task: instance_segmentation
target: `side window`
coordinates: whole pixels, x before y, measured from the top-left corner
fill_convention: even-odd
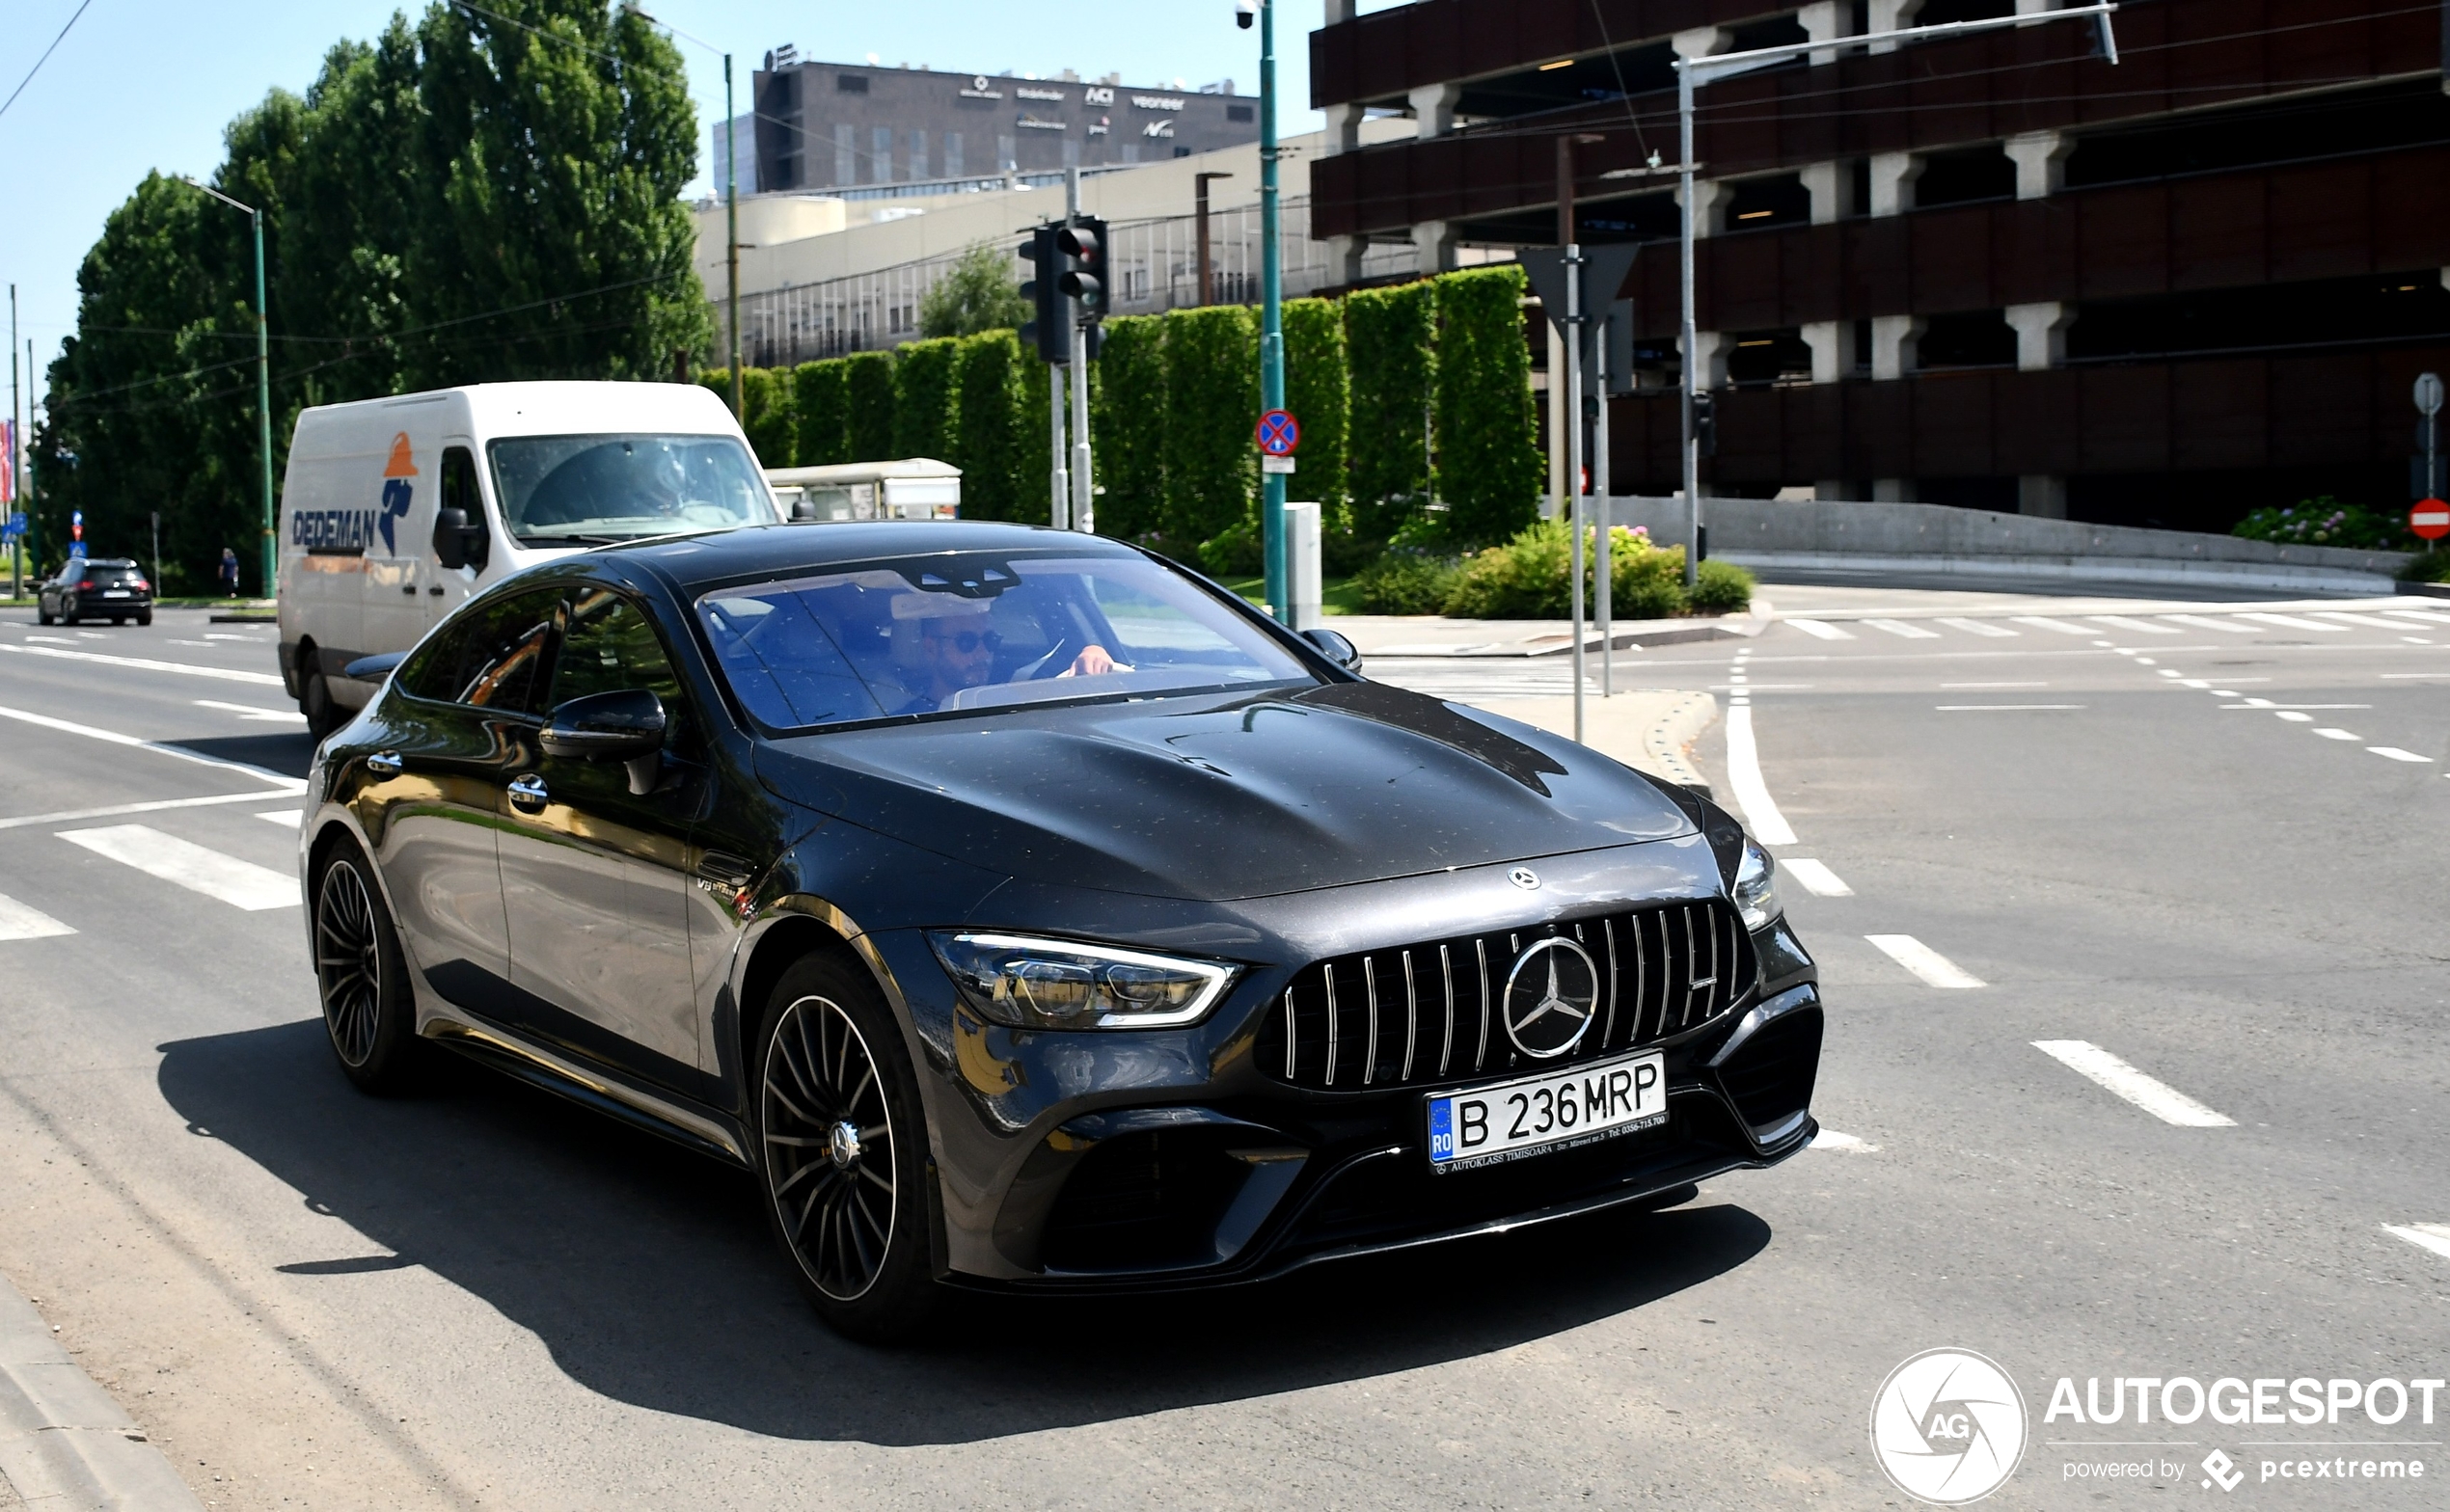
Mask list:
[[[455,618],[422,645],[402,670],[401,685],[413,696],[515,714],[533,713],[561,596],[556,590],[521,594],[476,606]]]
[[[561,646],[554,672],[551,695],[543,706],[547,711],[576,698],[610,691],[642,688],[655,692],[666,707],[671,743],[678,744],[688,724],[687,701],[681,683],[647,616],[630,598],[609,590],[590,588],[569,602]]]

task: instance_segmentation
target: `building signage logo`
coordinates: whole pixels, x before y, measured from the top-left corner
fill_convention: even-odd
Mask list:
[[[1113,88],[1102,86],[1093,86],[1084,90],[1083,94],[1084,102],[1091,105],[1110,106],[1114,103],[1116,95]]]
[[[958,92],[959,97],[994,100],[1000,100],[1003,96],[1001,91],[991,88],[992,81],[986,76],[974,76],[970,84]]]
[[[1185,108],[1185,100],[1181,97],[1136,94],[1131,97],[1131,104],[1138,109],[1180,112]]]
[[[1151,138],[1170,138],[1174,136],[1174,122],[1170,121],[1150,122],[1143,129],[1144,136]]]
[[[1014,93],[1017,98],[1042,101],[1060,102],[1067,98],[1062,91],[1035,87],[1021,86],[1015,89]]]
[[[413,498],[413,479],[419,475],[408,437],[403,432],[395,434],[384,470],[379,508],[296,510],[291,516],[290,544],[308,550],[311,554],[364,554],[378,534],[387,554],[396,554],[395,524],[409,513]]]
[[[1042,120],[1024,113],[1018,120],[1017,123],[1021,128],[1062,131],[1068,129],[1068,123],[1060,121],[1051,121]]]

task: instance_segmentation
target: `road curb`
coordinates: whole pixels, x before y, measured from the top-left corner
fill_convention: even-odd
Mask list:
[[[203,1512],[203,1503],[126,1413],[68,1357],[35,1308],[0,1278],[0,1472],[30,1509],[114,1509],[118,1512]]]
[[[1645,752],[1669,780],[1710,796],[1710,788],[1686,754],[1687,749],[1718,716],[1717,700],[1706,691],[1691,692],[1653,720],[1643,736]]]

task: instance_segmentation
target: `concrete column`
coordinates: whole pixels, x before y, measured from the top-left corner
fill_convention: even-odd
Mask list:
[[[1923,0],[1869,0],[1867,11],[1867,33],[1877,34],[1905,28],[1914,25],[1914,18],[1921,8]],[[1896,43],[1873,43],[1869,49],[1874,52],[1894,51]]]
[[[1695,369],[1701,375],[1701,386],[1705,389],[1723,388],[1728,382],[1727,360],[1733,347],[1733,338],[1727,333],[1711,331],[1697,331],[1696,338],[1699,356]]]
[[[1422,276],[1429,276],[1455,270],[1455,232],[1450,223],[1439,221],[1416,223],[1412,229],[1412,239],[1416,252],[1416,269]]]
[[[1348,284],[1357,283],[1362,278],[1363,258],[1368,243],[1367,236],[1328,236],[1328,276],[1330,284]]]
[[[1815,480],[1813,487],[1813,499],[1817,501],[1849,501],[1850,485],[1844,480],[1838,479]]]
[[[1357,0],[1325,0],[1323,20],[1322,24],[1331,26],[1354,18],[1357,14]]]
[[[2015,0],[2015,14],[2020,15],[2045,14],[2061,8],[2058,0]],[[1330,0],[1331,7],[1334,0]]]
[[[2004,149],[2017,168],[2017,197],[2021,200],[2043,199],[2063,189],[2065,160],[2075,147],[2073,140],[2057,130],[2018,133],[2005,140]]]
[[[1913,478],[1878,478],[1873,481],[1873,502],[1917,502],[1916,490]]]
[[[1919,315],[1875,316],[1871,322],[1872,345],[1872,377],[1876,382],[1900,379],[1917,365],[1917,344],[1925,323]]]
[[[1462,90],[1460,83],[1447,82],[1417,87],[1409,92],[1408,100],[1416,121],[1418,138],[1428,140],[1446,134],[1453,129],[1455,109],[1459,100]]]
[[[1731,31],[1723,27],[1703,27],[1674,33],[1672,40],[1672,48],[1677,56],[1690,59],[1710,56],[1728,50],[1731,40]]]
[[[1810,199],[1810,223],[1816,225],[1832,224],[1861,213],[1861,207],[1854,203],[1854,182],[1849,164],[1838,160],[1804,165],[1799,176]]]
[[[1724,211],[1733,193],[1733,185],[1722,180],[1697,179],[1695,186],[1696,207],[1694,217],[1694,233],[1697,240],[1709,238],[1724,231]],[[1672,193],[1681,202],[1680,186]]]
[[[1812,351],[1811,371],[1813,384],[1827,384],[1840,381],[1850,365],[1845,348],[1849,323],[1840,320],[1804,323],[1800,329],[1801,338]]]
[[[1837,0],[1815,0],[1799,8],[1795,14],[1798,22],[1811,41],[1832,40],[1846,34],[1846,8]],[[1809,66],[1817,67],[1833,64],[1838,56],[1835,49],[1824,51],[1816,50],[1809,54]]]
[[[2019,369],[2041,370],[2060,365],[2065,358],[2065,333],[2075,317],[2075,310],[2062,301],[2005,306],[2004,317],[2017,336]]]
[[[2067,518],[2067,502],[2066,482],[2062,476],[2028,474],[2019,477],[2019,513],[2028,516],[2062,520]]]
[[[1882,152],[1869,157],[1869,203],[1866,213],[1875,217],[1897,215],[1912,207],[1913,185],[1925,165],[1921,156],[1909,152]]]
[[[1326,125],[1325,155],[1331,155],[1357,150],[1360,145],[1360,127],[1366,116],[1366,108],[1358,103],[1328,106],[1323,110]]]

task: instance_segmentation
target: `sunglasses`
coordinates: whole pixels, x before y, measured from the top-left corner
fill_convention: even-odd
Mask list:
[[[992,653],[1000,647],[1004,638],[996,632],[961,631],[956,633],[936,634],[931,637],[950,643],[960,654],[971,654],[983,646]]]

